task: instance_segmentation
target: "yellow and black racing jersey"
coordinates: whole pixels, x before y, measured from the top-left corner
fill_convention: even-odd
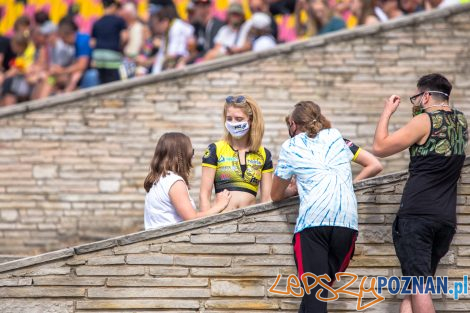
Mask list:
[[[269,150],[261,146],[257,152],[250,151],[245,153],[245,165],[241,165],[240,162],[238,151],[233,149],[228,142],[222,140],[211,144],[207,149],[203,157],[202,166],[213,168],[216,170],[214,184],[216,193],[222,192],[225,189],[232,191],[242,191],[250,193],[256,196],[263,173],[273,172],[273,166],[271,154]]]

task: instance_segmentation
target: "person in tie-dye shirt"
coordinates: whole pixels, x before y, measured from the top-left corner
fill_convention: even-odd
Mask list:
[[[318,276],[328,274],[333,284],[336,272],[342,272],[346,269],[353,254],[358,231],[357,202],[354,192],[350,161],[355,157],[337,129],[331,128],[331,124],[321,113],[320,107],[312,101],[303,101],[296,104],[294,109],[290,116],[291,122],[289,129],[292,138],[283,143],[273,181],[271,195],[274,202],[294,195],[298,192],[300,199],[299,215],[297,219],[293,241],[295,259],[300,279],[304,273],[311,273]],[[317,299],[315,295],[322,288],[318,286],[311,290],[310,294],[303,297],[299,312],[326,312],[328,304]],[[324,288],[320,295],[325,298],[329,295]],[[308,285],[313,284],[313,278],[308,278]],[[295,175],[295,185],[290,182]]]

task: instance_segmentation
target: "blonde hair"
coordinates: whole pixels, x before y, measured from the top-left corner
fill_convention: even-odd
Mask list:
[[[321,111],[320,106],[315,103],[311,101],[301,101],[295,105],[294,109],[292,113],[285,118],[287,123],[290,117],[301,130],[307,133],[308,137],[313,138],[323,129],[331,128],[331,122],[322,115]]]
[[[246,100],[240,103],[233,102],[229,103],[225,102],[223,113],[223,120],[225,124],[227,111],[229,107],[238,108],[242,110],[249,118],[251,122],[249,133],[249,140],[248,142],[250,151],[258,151],[261,145],[264,133],[264,121],[261,110],[259,106],[254,99],[248,96],[237,95],[233,98],[244,97]],[[233,143],[233,138],[231,134],[225,128],[224,139],[229,143]]]

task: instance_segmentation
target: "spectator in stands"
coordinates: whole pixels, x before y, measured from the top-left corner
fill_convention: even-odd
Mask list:
[[[264,123],[261,110],[257,103],[250,97],[240,95],[227,97],[224,105],[223,116],[225,123],[225,135],[223,140],[210,144],[203,157],[200,196],[200,207],[203,212],[210,208],[212,189],[214,185],[216,202],[223,196],[223,190],[227,189],[231,192],[232,198],[226,210],[232,210],[248,206],[256,203],[256,196],[261,184],[261,202],[270,202],[270,195],[273,166],[270,151],[261,145],[264,132]]]
[[[195,48],[194,29],[191,25],[178,18],[175,8],[170,6],[166,6],[151,18],[152,24],[151,26],[155,34],[154,42],[159,45],[157,54],[155,56],[152,68],[152,73],[158,73],[163,70],[182,67],[188,62],[190,55],[190,50]]]
[[[65,43],[74,47],[75,49],[75,58],[73,63],[66,66],[62,66],[58,64],[52,65],[49,71],[49,76],[67,74],[70,78],[64,91],[69,92],[74,90],[79,86],[83,88],[95,86],[97,83],[97,78],[96,71],[89,68],[92,50],[90,46],[90,36],[86,34],[78,32],[78,28],[72,18],[66,17],[60,21],[58,29],[59,38]]]
[[[273,180],[271,195],[273,201],[279,201],[297,194],[297,189],[300,197],[299,214],[295,228],[294,241],[294,255],[297,265],[299,279],[305,273],[310,273],[318,276],[326,274],[331,278],[331,285],[334,281],[336,273],[345,271],[353,254],[358,228],[357,203],[352,182],[351,162],[353,155],[343,139],[339,131],[331,127],[330,123],[321,112],[320,106],[310,101],[303,101],[296,104],[291,116],[291,123],[288,128],[292,138],[283,143]],[[328,298],[328,291],[317,284],[309,293],[304,295],[301,302],[299,312],[327,312],[327,302],[318,300],[316,296],[319,292],[323,298]],[[313,278],[307,277],[308,283],[313,285]],[[296,180],[295,185],[290,182],[295,175]]]
[[[121,79],[124,79],[134,77],[136,73],[136,59],[142,50],[148,31],[138,18],[136,4],[129,2],[123,5],[121,12],[121,16],[127,24],[128,41],[124,49],[124,56],[122,64],[120,68],[120,73]]]
[[[249,0],[250,10],[252,14],[259,13],[264,13],[269,16],[270,20],[270,27],[272,36],[274,37],[277,42],[278,38],[278,27],[276,22],[269,9],[269,4],[268,0]],[[252,19],[248,19],[246,23],[249,24]]]
[[[149,9],[150,15],[156,14],[157,13],[164,8],[168,7],[172,7],[175,8],[175,6],[172,0],[150,0],[149,3]]]
[[[42,24],[36,23],[36,26],[32,29],[31,38],[34,45],[36,53],[35,52],[34,62],[30,68],[27,75],[27,79],[29,83],[33,86],[33,92],[31,96],[32,99],[37,99],[40,88],[41,80],[45,78],[45,74],[48,69],[47,63],[48,53],[48,38],[52,32],[56,32],[56,26],[51,22],[46,19]]]
[[[346,27],[345,22],[340,18],[334,15],[332,10],[328,6],[327,0],[299,0],[297,3],[295,16],[296,20],[296,32],[298,37],[309,37],[315,35],[319,35],[339,30]],[[301,20],[301,14],[302,10],[307,11],[308,20],[305,24]]]
[[[28,37],[30,36],[30,32],[31,22],[29,18],[25,15],[19,17],[18,18],[15,22],[13,27],[14,33],[19,33],[26,37]]]
[[[190,3],[193,3],[194,7],[193,23],[192,24],[195,30],[196,44],[197,50],[197,54],[194,59],[202,58],[206,53],[214,47],[214,40],[216,36],[220,29],[224,26],[224,22],[213,16],[211,10],[211,0],[194,0]]]
[[[328,3],[330,8],[333,12],[333,14],[343,19],[347,27],[347,28],[351,28],[357,25],[357,21],[351,11],[351,4],[352,0],[329,0]]]
[[[144,26],[143,33],[144,41],[138,56],[135,59],[136,67],[135,72],[135,76],[142,76],[147,74],[151,72],[153,64],[155,61],[155,57],[159,50],[161,43],[161,36],[157,33],[158,29],[154,26],[157,25],[157,14],[151,15],[147,24],[149,24]]]
[[[142,48],[144,39],[143,33],[144,31],[144,26],[139,20],[137,14],[137,10],[135,4],[131,2],[125,3],[122,8],[122,16],[127,25],[128,41],[124,49],[124,55],[129,58],[133,59],[139,54]]]
[[[31,40],[31,22],[28,16],[21,16],[14,22],[14,33],[21,35],[28,40],[28,44],[26,50],[22,54],[17,56],[16,61],[18,63],[24,64],[22,71],[24,73],[28,72],[29,66],[33,64],[35,57],[36,52],[34,43]]]
[[[398,0],[398,6],[401,11],[405,14],[410,14],[419,12],[424,10],[424,4],[423,0]]]
[[[28,83],[25,76],[28,69],[32,64],[29,57],[24,57],[30,40],[21,33],[16,33],[11,40],[3,36],[0,42],[0,54],[3,58],[3,62],[2,66],[5,72],[3,74],[3,81],[1,93],[1,105],[5,106],[14,104],[20,101],[24,101],[29,98],[31,91],[31,87]]]
[[[127,26],[125,21],[118,15],[118,3],[114,0],[104,0],[102,1],[104,8],[104,16],[97,20],[93,26],[91,36],[92,38],[91,45],[94,49],[92,55],[93,65],[98,71],[100,84],[105,84],[111,82],[120,80],[120,74],[119,69],[122,63],[123,57],[122,53],[124,44],[127,42],[128,38]]]
[[[3,83],[5,74],[9,71],[13,61],[16,57],[17,54],[21,54],[23,51],[18,45],[13,43],[9,37],[0,36],[0,85]]]
[[[357,18],[357,25],[368,25],[380,23],[375,13],[374,9],[376,6],[376,0],[351,0],[351,11],[353,15]]]
[[[381,23],[401,16],[403,15],[403,12],[399,9],[398,4],[398,0],[378,0],[377,5],[374,9],[375,13]]]
[[[272,33],[271,26],[271,20],[270,16],[265,13],[258,12],[253,15],[251,19],[251,28],[250,32],[252,39],[251,45],[252,47],[252,51],[257,52],[270,49],[276,46],[276,41]]]
[[[188,191],[190,171],[192,167],[192,160],[194,152],[190,139],[185,135],[181,133],[165,133],[158,141],[153,158],[150,164],[150,171],[145,180],[144,187],[147,193],[145,199],[145,212],[144,217],[146,230],[174,224],[185,220],[189,220],[215,214],[226,208],[231,198],[230,192],[226,190],[222,191],[215,204],[211,207],[199,212],[196,209],[194,202],[190,196]]]
[[[376,128],[373,146],[374,154],[380,157],[387,157],[398,153],[406,149],[410,151],[409,176],[404,188],[399,208],[391,230],[396,253],[400,263],[403,276],[414,277],[423,277],[425,281],[435,275],[440,260],[448,251],[456,230],[457,186],[466,157],[466,149],[468,141],[468,125],[465,115],[451,106],[450,101],[452,85],[442,74],[433,73],[421,77],[416,84],[416,94],[409,98],[412,105],[412,119],[404,126],[393,133],[389,133],[390,119],[401,103],[401,98],[394,94],[386,101]],[[412,288],[418,291],[414,294],[405,296],[400,307],[400,312],[435,313],[431,294],[420,288]]]
[[[195,19],[195,5],[193,1],[190,1],[186,7],[187,21],[190,24],[194,26],[194,25],[197,21]]]
[[[53,73],[54,70],[71,66],[75,61],[75,47],[64,42],[58,35],[56,25],[49,21],[41,26],[37,31],[46,41],[45,47],[41,48],[41,56],[42,60],[40,60],[45,71],[38,74],[38,81],[33,93],[33,99],[37,99],[46,97],[52,94],[62,93],[69,86],[70,76],[65,70],[63,73]]]
[[[220,29],[214,40],[215,46],[206,54],[205,59],[208,60],[227,55],[235,54],[249,50],[249,46],[246,45],[248,30],[242,28],[245,21],[245,15],[241,4],[237,3],[231,3],[227,11],[227,24]]]
[[[36,25],[36,26],[40,26],[49,21],[50,21],[50,19],[48,13],[42,10],[40,11],[35,12],[34,17],[34,21]]]

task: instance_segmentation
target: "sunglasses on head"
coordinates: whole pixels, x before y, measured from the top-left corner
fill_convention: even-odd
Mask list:
[[[226,101],[227,104],[241,104],[246,103],[246,97],[244,96],[228,96],[225,101]]]

